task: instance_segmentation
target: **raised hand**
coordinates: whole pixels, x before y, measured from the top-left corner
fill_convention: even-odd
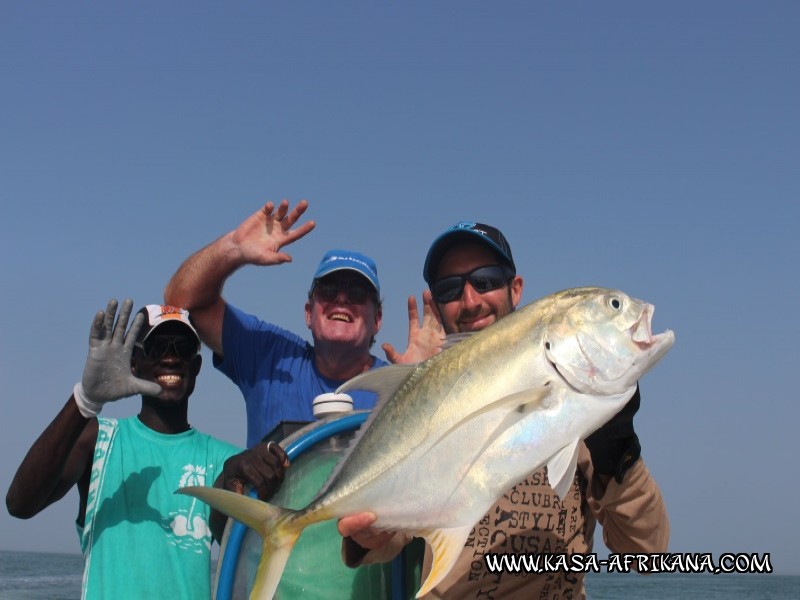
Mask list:
[[[280,250],[285,246],[301,238],[311,231],[316,226],[312,220],[292,229],[309,206],[306,200],[301,200],[290,212],[288,200],[283,200],[276,209],[273,202],[268,202],[258,211],[243,222],[233,233],[233,240],[240,252],[245,263],[261,265],[273,265],[292,261],[291,256]]]
[[[408,300],[408,309],[409,327],[408,346],[404,354],[399,354],[391,344],[385,342],[382,347],[389,362],[394,363],[408,364],[420,362],[428,359],[441,351],[441,347],[445,339],[445,332],[438,312],[429,290],[424,290],[422,296],[424,302],[422,323],[420,326],[416,298],[411,295]]]
[[[115,319],[118,303],[114,298],[108,302],[106,311],[98,311],[94,318],[90,331],[89,350],[81,382],[75,385],[73,395],[83,416],[89,418],[96,416],[106,403],[137,394],[158,395],[162,388],[156,383],[136,378],[131,371],[131,357],[136,340],[144,321],[143,315],[137,315],[127,333],[126,329],[133,304],[132,299],[125,299],[115,324]]]

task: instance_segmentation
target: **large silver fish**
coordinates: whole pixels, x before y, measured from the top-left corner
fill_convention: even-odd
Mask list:
[[[613,417],[633,395],[638,379],[662,358],[675,341],[672,331],[653,336],[651,329],[653,306],[614,290],[590,287],[562,291],[532,303],[419,365],[393,365],[362,374],[345,383],[339,390],[366,389],[379,393],[379,403],[315,500],[302,510],[289,510],[211,487],[190,487],[179,489],[204,501],[257,531],[263,538],[263,551],[250,598],[271,599],[293,546],[303,529],[312,523],[369,511],[378,517],[373,527],[404,531],[426,539],[433,549],[433,568],[416,597],[431,591],[449,572],[474,525],[503,493],[532,471],[546,464],[550,484],[562,497],[573,480],[579,443]]]

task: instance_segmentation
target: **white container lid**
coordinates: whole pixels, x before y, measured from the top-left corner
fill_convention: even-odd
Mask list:
[[[316,396],[313,402],[313,413],[315,418],[321,418],[333,414],[349,412],[353,410],[353,398],[347,394],[343,393],[338,394],[334,393],[325,393]]]

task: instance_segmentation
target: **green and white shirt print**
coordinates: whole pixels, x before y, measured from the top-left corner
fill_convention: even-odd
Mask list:
[[[78,528],[84,559],[83,598],[143,597],[210,598],[210,560],[211,534],[208,524],[209,506],[193,497],[173,493],[179,488],[191,485],[212,485],[221,472],[226,459],[242,450],[193,429],[179,434],[161,434],[147,428],[136,416],[120,420],[100,418],[88,497],[85,525]]]

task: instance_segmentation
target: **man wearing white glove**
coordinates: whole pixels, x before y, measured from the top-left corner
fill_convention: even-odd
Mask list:
[[[279,486],[289,460],[278,444],[261,444],[247,451],[192,429],[188,421],[188,402],[201,366],[200,340],[185,310],[163,305],[149,305],[140,310],[126,335],[133,302],[125,300],[115,321],[118,303],[111,299],[106,310],[98,312],[91,327],[88,357],[81,381],[75,385],[72,396],[27,453],[12,482],[5,501],[11,515],[27,519],[59,500],[77,483],[79,494],[77,525],[84,558],[83,598],[208,598],[210,594],[210,551],[212,536],[210,520],[214,518],[214,537],[219,538],[220,515],[211,515],[208,506],[188,496],[173,493],[181,486],[212,484],[241,493],[246,485],[252,486],[264,500]],[[141,394],[141,410],[137,416],[116,420],[96,416],[106,403]]]

